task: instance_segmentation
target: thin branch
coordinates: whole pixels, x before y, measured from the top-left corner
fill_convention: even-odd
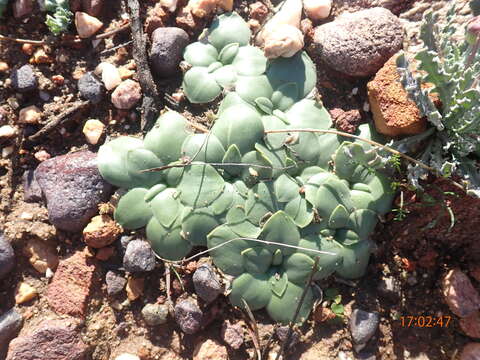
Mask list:
[[[44,45],[48,44],[47,43],[46,41],[42,40],[34,40],[15,38],[3,35],[0,34],[0,41],[9,41],[24,44]]]
[[[293,326],[295,325],[302,306],[307,293],[313,281],[313,278],[317,270],[319,259],[319,257],[316,257],[306,285],[303,291],[299,301],[293,318],[289,325],[289,327],[285,341],[282,343],[280,351],[276,356],[276,360],[278,360],[284,353],[286,349],[290,344],[291,337],[293,332]]]
[[[287,170],[294,167],[294,164],[287,167],[277,167],[246,163],[218,163],[196,162],[190,161],[183,164],[172,164],[159,167],[142,170],[141,169],[140,173],[149,172],[161,171],[166,170],[172,168],[179,168],[188,166],[193,165],[197,165],[204,166],[202,165],[221,166],[231,166],[250,167],[254,167],[267,169],[278,170]]]
[[[259,335],[258,326],[255,318],[247,302],[242,298],[243,306],[244,304],[245,311],[247,314],[251,324],[251,328],[250,326],[246,327],[250,330],[252,339],[256,352],[256,358],[257,360],[261,360],[262,359],[262,355],[260,343],[260,339]]]

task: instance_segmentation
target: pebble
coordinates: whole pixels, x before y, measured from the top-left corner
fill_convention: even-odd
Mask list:
[[[198,267],[194,274],[192,278],[195,290],[199,297],[209,303],[216,299],[223,291],[223,287],[218,276],[213,268],[210,264],[203,264]]]
[[[95,264],[86,251],[78,251],[60,262],[52,280],[47,289],[46,297],[49,304],[57,314],[68,315],[81,318],[85,317],[87,306],[87,300],[93,287],[96,278],[94,275],[96,268]]]
[[[14,151],[14,147],[12,146],[8,146],[3,148],[2,149],[1,157],[5,159],[9,157],[13,152]]]
[[[82,231],[89,221],[98,211],[98,204],[107,200],[111,194],[112,188],[101,176],[97,167],[96,154],[89,151],[80,151],[55,157],[41,163],[35,171],[35,177],[46,199],[50,222],[59,229],[72,232]]]
[[[127,296],[130,301],[133,301],[137,299],[143,294],[144,288],[144,278],[142,277],[133,277],[133,276],[128,278],[127,282],[126,287]]]
[[[118,294],[124,289],[127,282],[127,280],[120,274],[113,271],[108,271],[105,279],[107,287],[107,291],[108,295],[112,296]]]
[[[82,38],[88,38],[94,35],[104,25],[101,21],[95,17],[83,12],[75,12],[75,24],[78,34]]]
[[[221,334],[222,340],[229,345],[233,349],[237,350],[243,345],[244,341],[244,329],[240,323],[232,324],[227,320],[222,324]]]
[[[343,13],[333,21],[319,26],[315,30],[314,39],[313,39],[315,51],[325,63],[334,69],[345,74],[356,77],[365,77],[375,74],[384,64],[390,58],[402,48],[404,31],[400,20],[388,10],[384,8],[377,7],[352,13]]]
[[[465,317],[480,309],[480,295],[476,289],[475,289],[467,275],[465,275],[460,269],[451,269],[442,281],[442,292],[447,303],[451,311],[458,316]]]
[[[30,285],[24,282],[21,282],[17,287],[15,295],[15,300],[16,304],[21,304],[29,301],[37,297],[38,293],[36,289]]]
[[[203,313],[197,304],[195,300],[190,298],[191,299],[180,300],[175,306],[174,312],[175,314],[175,321],[180,327],[183,332],[187,334],[193,334],[199,331],[201,328],[203,316]]]
[[[385,297],[390,299],[391,300],[395,300],[399,298],[401,294],[401,287],[398,281],[394,280],[396,279],[392,277],[385,277],[387,278],[382,278],[379,283],[377,288],[380,294],[381,294]]]
[[[35,171],[32,169],[28,169],[23,175],[22,180],[23,178],[24,198],[25,202],[36,202],[42,199],[42,194],[41,189],[38,183],[35,178]]]
[[[31,105],[20,110],[19,115],[19,122],[21,123],[32,124],[36,124],[40,121],[42,116],[42,112],[39,108],[34,105]]]
[[[128,243],[125,254],[123,259],[123,263],[124,269],[128,272],[132,273],[139,272],[145,272],[152,271],[155,267],[155,256],[151,247],[149,243],[145,241],[141,240],[133,240]]]
[[[168,318],[169,310],[168,305],[164,304],[146,304],[142,310],[142,315],[146,323],[150,326],[154,326],[166,323]]]
[[[38,150],[40,151],[35,152],[34,157],[40,162],[46,161],[47,160],[51,158],[51,156],[47,151],[43,150]]]
[[[11,272],[15,265],[15,254],[13,249],[10,243],[4,236],[0,231],[0,279],[4,278],[8,274]]]
[[[460,360],[479,360],[480,358],[480,343],[475,343],[471,342],[473,343],[469,343],[464,347],[460,357]]]
[[[470,337],[478,339],[480,339],[480,312],[478,311],[474,312],[466,317],[460,319],[460,326],[464,333]]]
[[[101,81],[91,72],[86,72],[78,81],[78,88],[81,96],[94,104],[98,104],[103,100],[104,96],[104,87]]]
[[[121,354],[116,357],[115,356],[115,360],[140,360],[140,358],[136,355],[128,353],[124,353],[122,354]]]
[[[17,129],[14,127],[10,125],[5,125],[0,127],[0,139],[3,138],[9,138],[14,137],[17,133]]]
[[[140,85],[135,81],[128,79],[120,84],[111,95],[111,99],[113,104],[117,109],[124,110],[128,110],[132,108],[142,97]]]
[[[4,62],[5,61],[0,61],[0,73],[4,73],[8,71],[9,70],[9,66],[8,63]]]
[[[21,328],[23,324],[23,319],[21,314],[17,312],[13,307],[0,316],[0,354],[4,348],[13,337],[18,333]]]
[[[194,350],[193,356],[193,360],[228,360],[228,353],[226,347],[211,339],[207,339],[207,340],[201,343],[197,344]]]
[[[179,70],[179,64],[182,59],[182,55],[185,48],[189,42],[189,35],[182,29],[174,27],[159,27],[152,34],[152,44],[150,52],[150,61],[154,74],[161,78],[169,77],[176,74]]]
[[[280,326],[275,329],[275,332],[278,338],[282,343],[286,341],[289,329],[289,326]],[[300,336],[298,332],[294,330],[293,329],[287,348],[292,350],[294,346],[298,344],[300,340]]]
[[[36,76],[31,65],[25,65],[21,67],[12,71],[11,78],[13,88],[17,91],[23,93],[30,92],[36,90],[38,86],[38,81]]]
[[[332,0],[303,0],[304,8],[307,15],[309,19],[316,20],[321,20],[326,18],[329,16],[332,6]]]
[[[88,246],[95,248],[102,248],[111,244],[119,237],[123,230],[110,216],[106,215],[99,215],[92,218],[89,224],[84,228],[83,233],[83,239]]]
[[[101,74],[102,81],[105,86],[106,90],[111,90],[117,87],[122,81],[121,75],[117,67],[112,64],[104,62],[101,62],[97,68],[100,70]]]
[[[27,333],[23,334],[10,342],[9,349],[6,360],[36,360],[40,359],[57,360],[86,360],[89,347],[82,340],[79,327],[68,320],[45,320]]]
[[[350,320],[349,325],[353,340],[356,345],[356,350],[359,351],[364,348],[366,344],[375,333],[378,327],[379,323],[379,314],[375,312],[370,312],[364,311],[360,309],[355,309],[352,313]]]
[[[57,253],[56,248],[45,241],[39,239],[33,238],[29,239],[23,251],[24,255],[28,257],[30,263],[35,270],[42,274],[46,274],[48,269],[54,270],[57,268],[59,261]]]

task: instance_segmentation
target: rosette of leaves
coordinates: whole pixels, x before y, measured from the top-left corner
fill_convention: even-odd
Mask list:
[[[45,22],[49,29],[53,34],[57,36],[62,33],[67,31],[72,19],[73,14],[70,10],[68,0],[45,0],[45,9],[54,15],[47,14]]]
[[[412,75],[409,62],[403,54],[396,59],[403,86],[432,125],[428,132],[394,143],[401,151],[410,151],[421,141],[425,141],[422,153],[418,154],[419,159],[435,169],[444,176],[449,176],[455,172],[462,175],[470,193],[480,197],[480,172],[477,164],[480,145],[480,93],[478,83],[480,76],[480,58],[478,50],[479,40],[478,34],[471,39],[471,34],[462,41],[455,40],[457,30],[455,5],[447,12],[447,20],[444,26],[439,25],[437,13],[429,12],[425,14],[420,36],[424,46],[415,57],[420,75]],[[418,180],[426,176],[425,170],[417,166],[409,166],[409,177],[414,185],[421,188]],[[437,108],[429,96],[436,93],[441,103],[441,107]],[[470,3],[474,12],[478,11],[478,1]]]
[[[267,60],[260,49],[249,45],[251,34],[248,24],[236,13],[228,13],[219,16],[212,24],[205,39],[191,44],[186,47],[184,54],[185,61],[192,66],[185,74],[182,86],[187,97],[192,103],[205,103],[213,100],[220,95],[223,89],[233,89],[238,78],[243,77],[259,76],[265,72]]]

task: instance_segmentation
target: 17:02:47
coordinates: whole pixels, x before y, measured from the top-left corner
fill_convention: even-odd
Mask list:
[[[445,315],[441,316],[419,315],[421,316],[408,315],[406,316],[401,316],[400,319],[402,327],[420,327],[424,328],[443,327],[448,327],[451,320],[451,316]]]

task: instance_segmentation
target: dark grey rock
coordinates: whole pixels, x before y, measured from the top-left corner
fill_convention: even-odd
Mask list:
[[[86,72],[78,81],[78,89],[82,97],[90,101],[94,104],[100,103],[104,99],[105,89],[103,83],[91,72]]]
[[[376,7],[352,13],[344,13],[331,22],[319,26],[315,29],[314,40],[314,49],[323,61],[336,70],[351,76],[362,77],[373,75],[396,53],[401,50],[404,36],[404,30],[399,19],[388,10],[380,7]]]
[[[42,192],[40,186],[37,181],[35,177],[35,170],[31,169],[25,172],[23,176],[24,194],[24,200],[29,203],[33,202],[37,202],[42,200]]]
[[[151,326],[157,326],[155,325],[166,324],[169,312],[168,305],[164,304],[146,304],[142,310],[142,315],[146,323]]]
[[[357,351],[360,351],[372,337],[375,333],[378,327],[379,323],[379,314],[375,312],[370,312],[364,311],[360,309],[355,309],[352,313],[349,324],[351,333],[352,335],[353,341],[357,346],[355,347]]]
[[[29,65],[25,65],[21,67],[12,71],[11,78],[13,88],[17,91],[23,93],[30,92],[36,90],[38,86],[38,81],[36,76],[34,73],[33,68]]]
[[[98,204],[107,200],[112,192],[112,186],[103,179],[98,170],[96,154],[89,151],[81,151],[55,157],[41,163],[35,171],[35,176],[46,199],[50,222],[58,228],[65,231],[76,232],[81,231],[87,224],[92,217],[98,213]]]
[[[159,77],[169,77],[176,74],[179,70],[179,64],[182,59],[182,55],[185,48],[189,42],[188,34],[182,29],[174,27],[159,27],[152,34],[152,46],[150,52],[150,60],[153,72]]]
[[[287,341],[288,332],[289,330],[289,326],[281,326],[276,328],[275,332],[278,338],[282,343],[286,341]],[[289,343],[285,345],[287,349],[288,348],[293,348],[300,340],[300,336],[298,332],[294,330],[293,329],[290,337],[289,342]]]
[[[125,253],[129,242],[135,239],[133,238],[135,237],[128,235],[124,235],[120,237],[120,241],[116,242],[118,253],[123,257]]]
[[[16,338],[10,342],[9,349],[6,360],[37,360],[41,359],[56,360],[87,360],[88,346],[82,341],[80,330],[77,324],[73,323],[69,320],[45,320],[29,333]]]
[[[242,326],[238,323],[232,325],[227,319],[222,326],[221,334],[223,341],[229,345],[233,349],[237,350],[243,345],[244,341],[244,330]]]
[[[113,271],[108,271],[106,275],[106,279],[107,291],[108,295],[112,296],[117,294],[121,292],[125,287],[127,281],[122,275],[117,273]]]
[[[137,272],[141,272],[152,271],[155,267],[155,256],[151,247],[149,243],[145,241],[141,240],[133,240],[128,243],[123,260],[123,265],[125,270],[132,273]]]
[[[401,285],[395,278],[391,277],[386,277],[388,278],[382,278],[379,283],[377,288],[379,292],[382,296],[391,300],[396,300],[400,297],[401,293]]]
[[[223,289],[222,285],[219,278],[215,272],[212,266],[208,264],[203,264],[197,268],[192,278],[196,293],[198,294],[200,298],[204,300],[208,303],[214,300],[222,293]]]
[[[21,314],[19,314],[16,310],[12,308],[5,313],[0,316],[0,354],[6,347],[11,339],[15,337],[21,328],[23,323],[23,319]]]
[[[177,323],[180,327],[183,332],[187,334],[193,334],[200,330],[202,325],[203,313],[197,304],[194,299],[185,299],[177,303],[174,310],[175,315],[175,319]]]
[[[0,231],[0,279],[4,278],[7,274],[11,272],[15,264],[15,256],[14,251],[11,245],[8,240],[7,240]]]

